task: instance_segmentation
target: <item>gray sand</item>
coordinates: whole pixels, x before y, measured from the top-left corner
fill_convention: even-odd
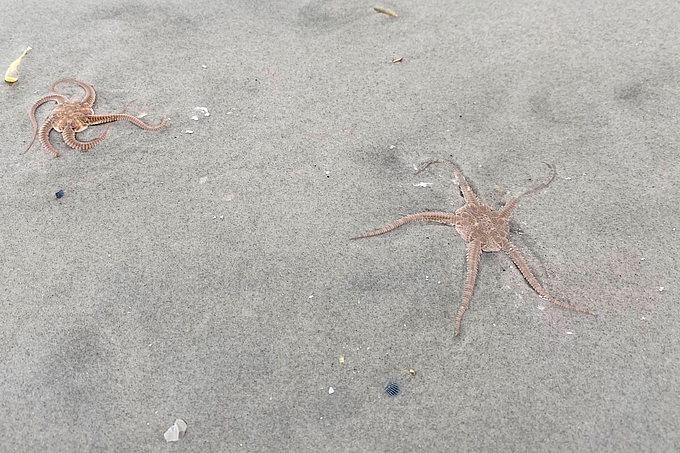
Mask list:
[[[3,2],[0,21],[2,71],[29,45],[34,48],[21,63],[19,83],[2,86],[0,248],[0,448],[1,452],[462,451],[680,451],[678,261],[679,211],[680,5],[677,1],[512,2],[352,1],[133,1]],[[348,239],[414,212],[457,209],[463,203],[450,173],[440,165],[414,176],[413,166],[433,156],[454,159],[483,200],[494,208],[546,177],[545,161],[554,164],[559,175],[549,187],[523,200],[514,216],[512,237],[540,281],[558,299],[599,312],[597,318],[561,309],[538,297],[504,254],[483,254],[472,301],[458,338],[452,332],[465,278],[465,244],[452,227],[427,224],[408,225],[386,235],[354,242]],[[136,98],[127,111],[154,125],[167,113],[169,125],[160,132],[141,131],[129,123],[114,123],[105,142],[85,154],[68,148],[54,131],[52,141],[63,157],[54,158],[37,144],[21,155],[32,132],[27,109],[62,77],[75,77],[96,87],[96,113],[116,112]],[[187,437],[168,445],[162,435],[177,417],[188,423]],[[400,387],[397,397],[387,396],[383,387],[393,381]],[[374,12],[375,5],[396,10],[398,19]],[[97,125],[78,135],[91,140],[104,129]],[[211,116],[192,120],[196,107],[207,107]],[[76,98],[82,92],[67,84],[59,89]],[[54,104],[37,111],[41,123]]]

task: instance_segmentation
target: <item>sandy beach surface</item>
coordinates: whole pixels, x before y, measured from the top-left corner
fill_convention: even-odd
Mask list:
[[[390,1],[382,4],[351,0],[231,1],[0,1],[0,68],[2,72],[30,45],[13,86],[2,81],[0,146],[0,452],[680,452],[680,287],[680,152],[680,42],[678,1]],[[522,200],[511,219],[511,238],[545,288],[559,300],[598,312],[596,317],[558,308],[534,292],[506,254],[483,253],[471,302],[458,337],[452,332],[466,276],[466,244],[452,226],[411,223],[387,234],[354,242],[349,239],[415,212],[456,210],[464,204],[450,170],[438,164],[415,176],[415,165],[434,157],[454,160],[484,203],[496,208],[546,178],[550,162],[558,172],[550,186]],[[127,122],[114,122],[105,140],[87,153],[69,148],[54,130],[50,141],[61,156],[55,159],[37,142],[23,155],[32,133],[28,110],[60,78],[77,78],[95,87],[97,115],[126,111],[152,126],[169,117],[162,131],[144,131]],[[174,444],[162,436],[177,418],[187,422],[186,436]],[[80,140],[94,140],[107,126],[98,125],[77,134]],[[75,100],[84,92],[71,83],[56,90]],[[39,126],[57,104],[50,102],[36,110]],[[397,18],[375,11],[374,6],[393,10]]]

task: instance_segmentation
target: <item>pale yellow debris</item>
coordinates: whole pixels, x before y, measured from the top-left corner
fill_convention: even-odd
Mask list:
[[[345,363],[345,359],[344,355],[341,355],[339,358],[339,362],[341,363]]]
[[[409,373],[412,375],[415,375],[416,373],[417,372],[413,369],[409,369]]]
[[[17,59],[12,62],[6,71],[4,80],[8,83],[15,83],[19,79],[18,72],[18,67],[22,59],[32,48],[29,45]]]
[[[374,7],[374,10],[377,12],[385,14],[389,16],[397,18],[398,16],[394,11],[387,9],[379,7]]]

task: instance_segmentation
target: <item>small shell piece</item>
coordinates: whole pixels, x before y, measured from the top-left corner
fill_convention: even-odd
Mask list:
[[[210,116],[209,110],[205,107],[195,107],[195,109],[194,110],[199,112],[203,114],[203,116],[207,117]]]
[[[180,419],[176,419],[174,424],[164,433],[164,437],[167,442],[175,442],[184,437],[185,433],[186,433],[187,425],[184,421]]]
[[[11,84],[17,82],[19,77],[18,74],[18,67],[22,59],[32,48],[29,45],[17,59],[12,62],[6,71],[4,81]]]

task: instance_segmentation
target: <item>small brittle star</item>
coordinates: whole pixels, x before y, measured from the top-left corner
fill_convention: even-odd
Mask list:
[[[118,114],[94,115],[93,105],[96,97],[93,87],[85,82],[70,78],[63,78],[51,84],[49,94],[36,101],[29,110],[29,115],[33,128],[33,135],[24,153],[31,147],[37,135],[43,147],[57,158],[59,154],[49,141],[49,133],[53,129],[61,133],[65,143],[70,147],[82,151],[86,151],[101,143],[107,135],[110,125],[95,139],[83,142],[76,138],[75,134],[84,130],[89,126],[115,122],[121,120],[129,121],[142,129],[153,131],[159,130],[166,124],[167,116],[163,117],[160,124],[156,126],[149,126],[133,116],[123,113],[127,106]],[[74,83],[85,90],[85,97],[81,100],[67,98],[65,95],[55,92],[55,87],[62,83]],[[35,113],[38,107],[45,103],[53,101],[58,104],[51,112],[43,124],[38,128]]]
[[[454,335],[459,335],[461,322],[471,298],[476,278],[479,259],[482,252],[495,252],[502,251],[507,254],[533,289],[541,296],[559,307],[588,314],[595,315],[592,311],[571,305],[557,300],[544,289],[534,276],[525,260],[509,239],[509,220],[521,197],[545,188],[556,177],[553,165],[547,164],[551,171],[547,180],[506,203],[500,210],[496,211],[481,203],[456,165],[446,159],[432,159],[420,165],[416,171],[417,175],[433,163],[445,164],[454,173],[466,204],[453,213],[443,212],[424,212],[408,215],[380,229],[356,237],[351,239],[360,239],[384,234],[410,222],[419,221],[429,221],[454,226],[467,245],[467,272],[462,302],[455,318]]]

